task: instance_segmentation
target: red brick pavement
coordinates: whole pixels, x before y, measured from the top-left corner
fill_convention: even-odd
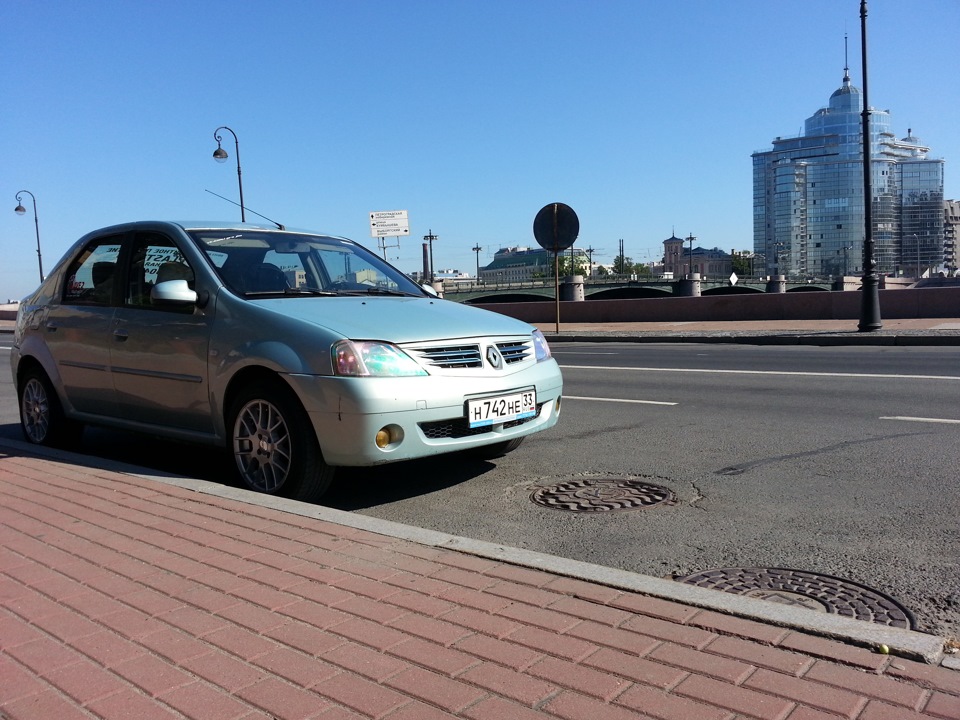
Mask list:
[[[960,672],[876,653],[843,643],[555,575],[209,495],[134,476],[0,452],[0,718],[12,720],[134,719],[273,720],[382,718],[386,720],[609,720],[655,718],[662,720],[829,720],[960,719]]]

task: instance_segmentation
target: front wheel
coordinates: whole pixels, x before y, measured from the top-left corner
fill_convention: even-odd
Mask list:
[[[293,392],[280,381],[276,380],[271,382],[260,382],[242,389],[232,401],[228,426],[231,430],[231,447],[239,475],[247,487],[255,491],[306,501],[314,501],[320,498],[333,481],[334,469],[325,463],[309,419]]]
[[[30,443],[54,447],[65,448],[73,447],[79,441],[83,428],[82,424],[67,418],[57,395],[49,379],[43,370],[35,367],[26,370],[18,385],[21,428],[24,436]]]

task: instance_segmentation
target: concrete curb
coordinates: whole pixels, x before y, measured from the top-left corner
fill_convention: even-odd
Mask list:
[[[889,627],[871,623],[692,586],[646,575],[448,534],[307,503],[266,495],[202,480],[145,472],[142,468],[0,438],[0,445],[26,454],[54,459],[130,475],[204,494],[341,525],[423,545],[469,554],[646,595],[824,637],[876,650],[885,646],[891,654],[932,664],[959,669],[951,664],[954,658],[944,658],[945,638],[915,631]]]

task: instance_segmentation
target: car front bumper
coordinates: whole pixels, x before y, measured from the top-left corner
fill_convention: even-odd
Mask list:
[[[355,378],[294,375],[288,377],[302,400],[315,429],[325,461],[332,466],[367,466],[425,457],[498,443],[539,432],[555,425],[559,417],[562,377],[556,362],[550,359],[507,375],[477,378],[435,376],[400,378]],[[466,420],[466,402],[473,398],[506,394],[531,388],[536,390],[537,415],[526,419],[471,429]],[[393,439],[386,447],[379,447],[376,441],[378,432],[386,428]]]

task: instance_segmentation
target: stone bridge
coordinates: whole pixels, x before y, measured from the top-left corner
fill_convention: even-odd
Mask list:
[[[712,295],[822,291],[859,288],[859,278],[852,277],[831,279],[801,280],[786,280],[782,278],[744,278],[733,284],[727,279],[701,279],[695,274],[693,279],[672,280],[666,279],[634,280],[627,278],[564,278],[560,284],[560,299],[565,300],[607,300]],[[507,283],[470,283],[446,281],[443,286],[443,295],[445,299],[466,303],[484,303],[539,301],[554,299],[556,291],[554,280],[550,279]]]

